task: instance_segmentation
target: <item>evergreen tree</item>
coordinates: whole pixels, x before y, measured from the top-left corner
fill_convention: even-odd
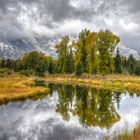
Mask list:
[[[5,60],[3,58],[1,61],[1,66],[0,64],[1,68],[5,68],[6,66]]]
[[[83,72],[87,72],[88,70],[88,61],[87,63],[88,59],[87,61],[87,54],[88,56],[87,51],[86,45],[87,43],[87,36],[89,35],[90,31],[86,29],[84,29],[84,31],[83,29],[81,33],[79,33],[79,41],[81,42],[81,46],[80,50],[81,48],[80,53],[82,53],[78,55],[80,55],[80,60],[83,66]]]
[[[128,71],[130,74],[134,74],[136,65],[136,61],[134,57],[132,56],[134,55],[130,55],[127,62],[128,64]]]
[[[127,58],[123,56],[122,58],[121,56],[122,68],[122,72],[126,74],[127,72],[128,74],[128,67]]]
[[[45,63],[43,61],[39,61],[36,66],[35,69],[35,71],[36,75],[43,76],[45,75],[46,69]]]
[[[135,68],[135,73],[136,75],[140,75],[140,62],[138,61]]]
[[[66,61],[66,73],[73,73],[74,71],[74,66],[73,53],[71,48],[70,47],[70,52],[67,56]]]
[[[81,62],[79,62],[78,64],[77,62],[76,68],[76,72],[75,70],[76,76],[81,76],[83,73],[83,66]]]
[[[115,72],[120,73],[122,73],[122,65],[120,53],[118,48],[117,47],[117,51],[115,59]]]
[[[54,60],[51,56],[46,56],[42,53],[36,52],[35,51],[30,53],[25,54],[21,60],[12,60],[8,59],[6,60],[2,59],[0,62],[0,67],[3,68],[7,68],[12,69],[15,71],[34,71],[35,74],[40,75],[44,75],[46,71],[47,72],[51,74],[52,73],[66,73],[70,74],[75,72],[77,76],[84,74],[82,73],[101,74],[109,74],[114,72],[119,73],[127,73],[140,75],[140,62],[134,59],[133,55],[130,55],[128,59],[125,57],[121,57],[118,48],[117,51],[116,56],[114,56],[114,51],[116,46],[119,42],[120,41],[119,37],[115,35],[111,32],[107,30],[106,31],[92,32],[89,31],[85,29],[80,32],[77,40],[73,41],[72,45],[70,45],[69,37],[67,36],[63,37],[60,43],[56,44],[56,50],[58,59]]]
[[[4,61],[6,61],[6,62],[5,66],[7,66],[5,67],[10,69],[11,68],[12,60],[8,59]]]
[[[48,72],[51,74],[53,74],[54,70],[54,66],[52,60],[49,65]]]

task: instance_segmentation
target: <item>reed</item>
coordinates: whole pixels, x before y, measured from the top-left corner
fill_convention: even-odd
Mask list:
[[[113,140],[140,140],[140,124],[137,124],[136,128],[132,131],[130,132],[126,129],[125,128],[123,133],[116,136],[115,134]]]

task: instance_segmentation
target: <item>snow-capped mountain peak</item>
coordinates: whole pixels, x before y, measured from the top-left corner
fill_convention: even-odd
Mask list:
[[[55,58],[57,57],[55,48],[54,47],[57,42],[59,42],[61,37],[59,35],[58,37],[50,38],[43,37],[29,38],[23,38],[10,41],[0,40],[0,58],[11,59],[20,59],[24,54],[29,52],[36,51],[41,52],[47,55],[49,55]],[[119,48],[121,55],[122,55],[128,58],[131,53],[137,60],[140,60],[140,54],[138,54],[138,52],[125,46],[120,44],[116,47]]]
[[[35,51],[41,52],[47,55],[50,55],[54,57],[56,56],[55,50],[53,46],[56,43],[57,39],[52,40],[45,38],[20,38],[22,39],[18,39],[10,41],[6,41],[0,40],[0,58],[11,59],[20,59],[25,53]]]
[[[119,44],[117,47],[119,50],[121,55],[122,55],[128,58],[130,56],[128,55],[133,55],[135,59],[140,60],[140,54],[136,51],[130,48],[126,47],[123,45]]]

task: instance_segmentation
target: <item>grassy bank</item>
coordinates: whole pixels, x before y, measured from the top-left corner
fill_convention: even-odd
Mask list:
[[[45,81],[58,83],[69,84],[82,84],[92,86],[103,88],[105,88],[113,90],[124,91],[128,91],[134,93],[140,94],[140,77],[136,76],[124,75],[109,75],[103,76],[99,75],[93,76],[83,76],[77,77],[70,75],[55,75],[51,76],[47,76],[46,78],[43,78]]]
[[[140,140],[140,124],[138,124],[134,130],[132,132],[128,132],[127,128],[126,130],[124,130],[123,134],[117,135],[119,136],[114,136],[114,140]]]
[[[41,87],[37,87],[31,86],[34,80],[34,78],[30,78],[19,76],[8,76],[10,77],[0,78],[0,104],[5,104],[11,101],[16,101],[28,99],[34,99],[41,98],[45,96],[46,96],[46,95],[48,91],[48,89]]]
[[[24,100],[29,98],[34,99],[45,96],[49,90],[43,87],[39,87],[29,86],[30,85],[35,81],[33,80],[42,80],[46,81],[51,82],[66,84],[79,84],[84,85],[97,87],[102,88],[110,89],[116,91],[128,91],[134,93],[140,94],[140,77],[136,76],[122,75],[111,75],[103,76],[99,75],[93,76],[89,76],[89,75],[77,77],[73,75],[56,75],[48,76],[44,78],[38,77],[28,77],[17,75],[13,75],[11,76],[0,78],[0,104],[7,103],[10,101]]]

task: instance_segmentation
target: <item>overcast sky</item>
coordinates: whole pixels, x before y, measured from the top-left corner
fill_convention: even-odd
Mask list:
[[[97,31],[101,29],[109,29],[116,34],[120,36],[121,40],[121,44],[131,48],[136,48],[134,49],[140,50],[140,0],[0,0],[0,38],[5,39],[14,39],[22,37],[32,37],[39,35],[39,36],[43,35],[52,37],[59,34],[65,35],[66,34],[70,34],[68,35],[74,34],[80,32],[83,28],[87,28],[93,31]]]

